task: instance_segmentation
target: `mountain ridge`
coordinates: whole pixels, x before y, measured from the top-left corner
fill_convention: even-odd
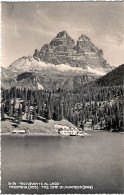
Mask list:
[[[16,87],[20,88],[39,89],[46,89],[50,90],[52,89],[56,90],[63,89],[67,89],[69,90],[79,88],[83,85],[87,84],[90,86],[103,86],[120,85],[124,84],[124,64],[122,64],[110,72],[105,75],[100,77],[90,73],[88,76],[87,72],[80,73],[82,72],[79,72],[69,71],[65,72],[55,71],[44,70],[41,72],[37,71],[21,72],[13,72],[9,69],[2,68],[2,77],[1,81],[3,89],[4,88],[8,88],[16,86]]]
[[[78,38],[76,45],[75,46],[75,41],[70,37],[66,31],[61,31],[63,32],[60,32],[51,40],[49,44],[45,44],[42,46],[40,51],[36,49],[33,56],[29,56],[29,57],[24,56],[13,62],[9,67],[11,71],[17,71],[21,72],[28,71],[41,71],[45,69],[50,69],[62,72],[65,71],[87,72],[87,73],[90,72],[99,75],[103,75],[112,70],[112,68],[106,61],[103,57],[103,50],[99,49],[91,42],[90,38],[83,34]]]
[[[11,71],[16,72],[34,71],[42,71],[47,70],[51,71],[64,72],[78,72],[84,74],[88,73],[93,74],[102,75],[106,74],[106,73],[102,67],[94,69],[87,65],[87,69],[79,67],[71,66],[68,64],[60,64],[56,65],[42,61],[39,59],[35,59],[34,57],[28,56],[30,57],[22,56],[24,57],[20,58],[12,63],[9,68]]]
[[[106,61],[103,57],[103,51],[95,46],[92,42],[90,38],[83,34],[81,34],[76,43],[68,34],[65,30],[57,34],[49,43],[42,46],[40,51],[36,49],[33,56],[27,56],[29,57],[24,56],[15,61],[9,66],[8,70],[3,69],[2,80],[3,86],[7,85],[8,86],[13,86],[26,87],[26,88],[30,85],[29,87],[36,87],[39,85],[49,89],[55,84],[55,89],[64,88],[62,87],[72,89],[74,86],[76,89],[76,80],[79,80],[80,85],[83,83],[94,80],[102,75],[104,75],[112,69],[112,68]],[[21,79],[18,80],[20,74]],[[24,73],[22,79],[22,73]],[[38,79],[36,82],[36,76]],[[7,73],[10,71],[11,74]],[[32,74],[27,74],[29,72]]]
[[[87,70],[87,66],[89,66],[92,68],[103,68],[105,72],[112,70],[112,68],[111,67],[103,57],[103,52],[102,50],[97,48],[91,41],[90,38],[83,34],[78,38],[76,45],[75,46],[75,41],[70,37],[66,31],[61,31],[63,32],[59,32],[55,38],[53,38],[51,42],[42,46],[40,52],[37,48],[35,51],[33,56],[35,59],[39,59],[47,63],[51,63],[56,65],[63,64],[68,64],[73,67],[80,67]]]
[[[97,79],[96,82],[99,86],[109,86],[120,85],[124,84],[124,64],[121,65],[117,67],[113,70],[105,75]]]

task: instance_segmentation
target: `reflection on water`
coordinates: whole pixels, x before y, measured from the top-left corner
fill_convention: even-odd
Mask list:
[[[123,170],[123,156],[124,150],[123,139],[124,135],[122,134],[103,132],[95,132],[91,131],[92,136],[84,137],[60,137],[20,136],[12,136],[10,135],[2,136],[2,193],[59,193],[124,193],[123,183],[124,179]],[[21,190],[8,190],[7,182],[13,182],[11,181],[22,182],[60,182],[64,186],[70,186],[93,185],[94,189],[92,190],[50,190],[31,191]]]

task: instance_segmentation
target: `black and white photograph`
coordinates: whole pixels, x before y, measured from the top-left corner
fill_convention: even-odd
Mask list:
[[[39,194],[43,195],[48,194],[124,194],[124,1],[30,1],[16,2],[2,1],[1,4],[1,194]]]

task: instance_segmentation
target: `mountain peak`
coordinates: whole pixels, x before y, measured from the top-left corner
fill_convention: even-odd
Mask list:
[[[65,47],[70,48],[74,47],[74,43],[75,44],[73,39],[70,37],[66,31],[62,31],[58,33],[54,39],[52,39],[52,41],[50,43],[51,46],[67,46]]]
[[[61,31],[55,36],[49,44],[45,44],[41,49],[40,51],[36,50],[35,51],[34,55],[33,55],[35,59],[39,59],[47,63],[51,63],[55,65],[66,64],[67,64],[73,67],[79,67],[87,70],[88,68],[89,67],[93,69],[97,69],[101,70],[102,67],[106,73],[107,72],[111,70],[111,68],[110,66],[103,57],[103,51],[99,49],[92,43],[91,39],[84,34],[80,34],[82,35],[78,38],[76,46],[74,40],[70,37],[66,31]]]
[[[77,46],[76,47],[78,52],[85,52],[83,53],[88,52],[92,52],[97,54],[99,51],[99,49],[94,45],[89,37],[84,34],[80,34],[82,35],[78,38],[77,42]]]
[[[58,33],[56,37],[57,38],[64,37],[62,38],[67,38],[69,36],[67,32],[66,31],[62,31]]]
[[[90,38],[85,35],[86,34],[81,34],[81,35],[78,39],[78,41],[90,41]]]

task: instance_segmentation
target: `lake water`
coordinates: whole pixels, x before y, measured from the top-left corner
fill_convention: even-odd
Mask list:
[[[88,193],[124,193],[124,167],[123,163],[124,159],[124,134],[94,131],[88,131],[92,136],[82,137],[53,137],[31,136],[26,136],[6,135],[2,136],[2,168],[2,193],[8,193],[12,194],[21,193],[26,193],[30,194],[33,193],[37,194],[50,193],[56,194],[54,193],[81,193],[79,194]],[[19,185],[19,182],[47,182],[48,185],[52,182],[59,182],[58,189],[42,189],[40,186],[39,189],[32,190],[26,189],[22,190],[18,189],[9,189],[8,182],[16,182],[16,185]],[[65,189],[61,186],[90,186],[92,185],[94,189]]]

